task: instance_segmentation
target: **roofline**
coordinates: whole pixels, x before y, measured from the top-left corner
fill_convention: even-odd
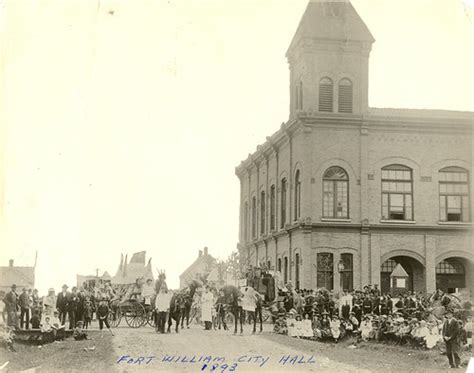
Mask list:
[[[474,123],[474,112],[466,111],[431,110],[415,109],[393,109],[373,108],[372,114],[369,107],[369,111],[366,115],[331,113],[321,113],[298,111],[296,118],[282,124],[274,134],[266,138],[265,142],[257,146],[256,150],[252,153],[235,168],[235,174],[240,178],[247,172],[264,161],[297,131],[302,128],[358,128],[395,131],[400,130],[427,131],[440,131],[464,133],[473,131]],[[382,110],[394,113],[390,115],[382,115]]]

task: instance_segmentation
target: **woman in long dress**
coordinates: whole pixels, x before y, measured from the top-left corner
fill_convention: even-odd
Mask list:
[[[205,330],[211,330],[212,324],[212,310],[214,302],[214,297],[212,293],[210,292],[208,287],[206,286],[201,297],[201,320],[204,321],[205,326]]]

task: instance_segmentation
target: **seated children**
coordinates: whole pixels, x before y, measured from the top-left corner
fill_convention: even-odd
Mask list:
[[[341,329],[340,331],[341,324],[338,316],[334,315],[331,320],[330,323],[331,334],[335,342],[336,343],[337,343],[339,339],[341,334]]]
[[[73,332],[73,337],[76,341],[83,340],[87,340],[88,338],[87,333],[84,332],[82,328],[83,324],[83,322],[82,321],[79,321],[76,323],[76,327]]]
[[[372,323],[368,315],[365,315],[363,318],[361,325],[360,324],[361,337],[363,341],[368,341],[373,331],[372,328]]]
[[[312,323],[309,317],[309,313],[305,313],[304,319],[303,322],[303,327],[302,336],[305,338],[309,338],[313,337],[313,334]]]
[[[32,329],[40,329],[41,320],[40,317],[39,310],[37,309],[35,309],[31,318],[30,321]]]

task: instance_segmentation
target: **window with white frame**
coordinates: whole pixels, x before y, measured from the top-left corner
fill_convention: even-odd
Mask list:
[[[469,175],[467,170],[459,167],[448,167],[439,171],[439,193],[440,215],[440,220],[448,222],[466,222],[470,221],[470,209],[469,186]]]
[[[413,220],[413,185],[412,170],[408,167],[401,165],[391,165],[383,168],[382,171],[382,219],[389,220],[404,220],[409,221]]]
[[[348,193],[349,187],[348,180],[348,176],[346,172],[343,168],[336,166],[328,168],[323,176],[323,218],[349,218],[348,209]]]

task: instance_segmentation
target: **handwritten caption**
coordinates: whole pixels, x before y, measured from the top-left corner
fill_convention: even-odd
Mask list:
[[[276,358],[268,356],[256,355],[242,355],[231,358],[225,356],[215,355],[177,355],[165,354],[161,356],[139,356],[123,355],[118,358],[116,363],[121,365],[147,366],[159,363],[167,365],[195,365],[201,371],[216,372],[220,373],[229,372],[233,372],[237,370],[239,366],[246,365],[251,365],[257,368],[262,368],[272,362],[282,366],[294,366],[310,364],[315,364],[316,360],[314,356],[296,355],[282,355]]]

